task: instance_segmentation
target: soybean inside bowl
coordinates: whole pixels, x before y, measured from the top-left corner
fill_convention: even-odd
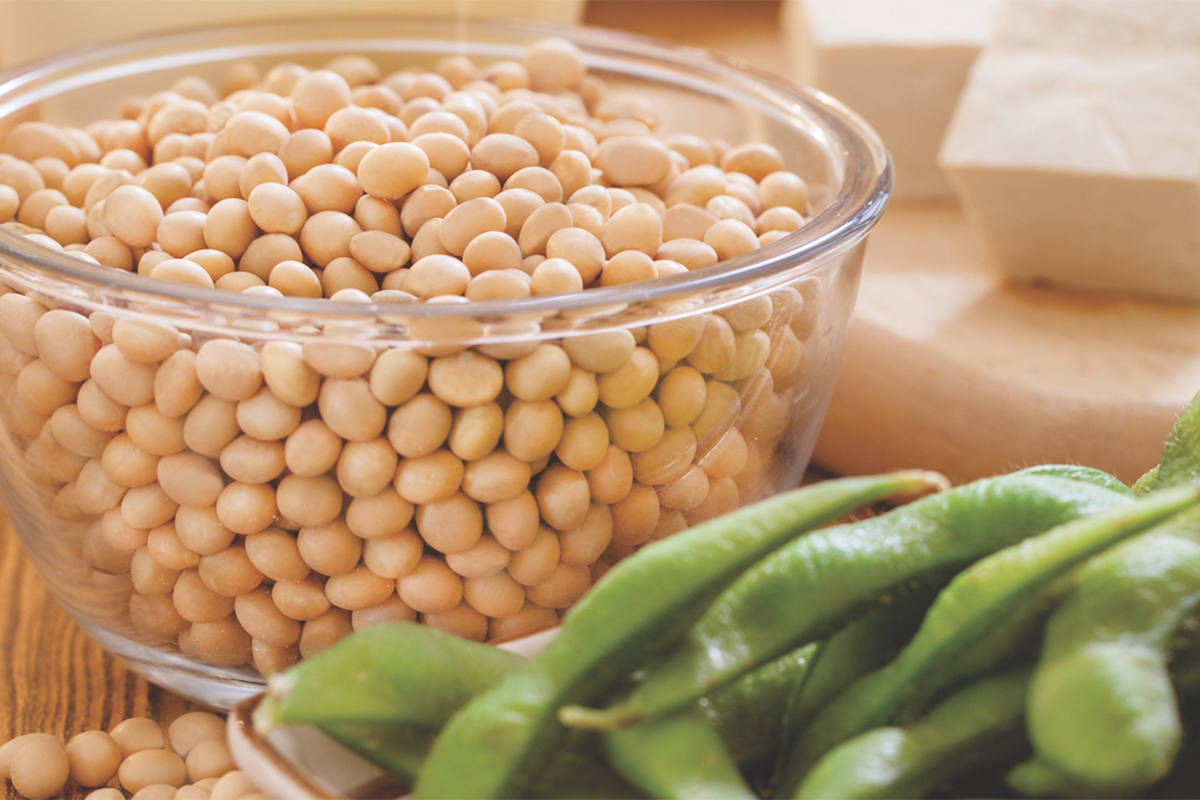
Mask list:
[[[493,79],[493,99],[547,100],[521,91],[529,47],[550,36],[575,44],[590,76],[559,115],[604,102],[604,118],[586,123],[598,140],[652,123],[654,138],[675,142],[675,171],[694,165],[682,154],[698,140],[714,158],[745,142],[769,144],[807,185],[809,200],[802,228],[761,237],[748,252],[692,269],[658,267],[659,277],[565,293],[504,299],[415,301],[392,291],[325,299],[238,292],[147,278],[135,268],[150,247],[130,248],[132,270],[89,263],[21,234],[34,230],[9,222],[0,228],[0,482],[9,518],[52,593],[95,640],[150,680],[206,704],[227,708],[261,689],[260,672],[280,668],[375,620],[413,618],[478,639],[506,638],[552,624],[613,563],[643,544],[798,484],[808,463],[840,361],[867,235],[886,204],[892,177],[886,150],[862,121],[827,97],[696,51],[603,31],[529,24],[350,21],[204,31],[79,52],[2,77],[0,128],[34,120],[81,129],[133,107],[112,143],[138,145],[137,98],[202,78],[217,86],[231,74],[262,75],[284,62],[315,70],[347,55],[366,56],[385,77],[403,69],[462,69],[464,55]],[[599,170],[589,169],[587,181],[655,207],[649,194],[669,186],[609,189]],[[330,268],[319,238],[300,235],[304,263]],[[728,180],[749,204],[762,178],[741,174]],[[403,101],[418,111],[438,110],[440,100],[416,95]],[[545,253],[544,238],[522,254],[530,271]],[[402,237],[409,248],[427,253],[418,228]],[[382,201],[398,219],[409,195]],[[589,211],[570,225],[595,224]]]

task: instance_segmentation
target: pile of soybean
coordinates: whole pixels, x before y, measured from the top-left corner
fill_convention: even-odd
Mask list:
[[[233,63],[223,81],[190,74],[149,95],[124,99],[118,117],[65,128],[35,119],[15,124],[0,152],[0,228],[104,273],[144,276],[147,291],[168,281],[259,296],[259,311],[237,315],[201,304],[157,312],[18,268],[0,269],[0,417],[32,486],[22,505],[38,519],[39,541],[67,566],[77,606],[108,631],[207,665],[270,673],[318,652],[350,632],[384,620],[413,620],[483,642],[555,623],[604,570],[642,545],[775,492],[797,476],[797,443],[812,433],[814,397],[831,378],[828,329],[838,312],[825,269],[718,310],[659,308],[648,324],[553,337],[521,325],[513,340],[473,344],[485,331],[471,304],[581,292],[685,274],[780,241],[823,207],[819,189],[811,205],[802,160],[767,143],[738,143],[667,129],[686,125],[640,93],[594,75],[577,45],[551,38],[534,43],[517,59],[474,62],[458,54],[420,65],[347,53],[320,65]],[[359,304],[363,314],[275,314],[268,306],[289,297]],[[453,319],[408,314],[423,303],[459,305]]]
[[[1066,797],[1179,796],[1187,777],[1172,773],[1187,736],[1181,708],[1195,692],[1199,648],[1190,634],[1200,600],[1200,395],[1171,433],[1162,463],[1131,488],[1105,473],[1078,466],[1035,467],[953,488],[939,486],[940,476],[918,472],[825,481],[764,501],[645,548],[610,571],[570,613],[550,646],[530,660],[418,626],[400,624],[359,632],[315,659],[272,677],[255,719],[262,732],[281,724],[312,724],[410,784],[417,797],[891,797],[1020,795]],[[868,518],[828,525],[884,497],[910,498],[931,489],[943,489]]]

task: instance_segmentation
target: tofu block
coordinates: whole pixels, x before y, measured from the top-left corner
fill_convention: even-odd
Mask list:
[[[1005,6],[998,21],[997,42],[978,58],[944,141],[940,159],[974,225],[982,234],[999,266],[1012,279],[1141,296],[1200,301],[1200,35],[1200,4],[1186,0],[1084,0],[1080,2],[1021,0]]]
[[[937,162],[939,145],[969,71],[982,45],[988,40],[998,0],[786,0],[781,14],[789,51],[790,77],[829,93],[865,118],[877,131],[892,154],[896,171],[895,199],[950,198],[953,193]]]
[[[7,67],[87,44],[106,44],[144,35],[257,22],[376,17],[382,19],[411,18],[453,18],[476,19],[521,18],[564,23],[581,22],[585,0],[123,0],[0,0],[0,66]]]

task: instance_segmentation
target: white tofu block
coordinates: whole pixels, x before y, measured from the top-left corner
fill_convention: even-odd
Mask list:
[[[976,63],[944,142],[941,160],[975,226],[980,231],[999,265],[1010,278],[1167,299],[1200,300],[1200,46],[1179,46],[1186,23],[1170,29],[1170,21],[1200,23],[1200,3],[1174,3],[1176,14],[1163,16],[1159,1],[1042,3],[1022,0],[1009,6],[1018,16],[1002,20],[1003,43],[986,51]],[[1049,25],[1040,36],[1030,22],[1037,10]],[[1130,14],[1145,3],[1148,15]],[[1089,19],[1090,9],[1101,9],[1106,13]],[[1068,5],[1079,20],[1063,16]],[[1173,36],[1177,46],[1163,46]]]
[[[144,35],[257,22],[324,19],[382,18],[447,18],[478,19],[521,18],[574,24],[582,20],[585,0],[0,0],[0,66],[11,66],[87,44],[106,44]]]
[[[998,0],[786,0],[782,14],[789,51],[791,77],[827,92],[864,117],[877,131],[892,154],[896,169],[895,198],[902,199],[949,197],[953,193],[937,162],[938,148],[970,68],[983,44],[988,40]]]

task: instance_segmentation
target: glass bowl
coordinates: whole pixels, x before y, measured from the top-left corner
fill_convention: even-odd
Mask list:
[[[0,131],[29,119],[76,127],[118,115],[122,98],[149,95],[190,74],[217,81],[231,66],[250,60],[262,71],[285,60],[315,68],[344,53],[367,55],[387,73],[463,54],[482,64],[521,57],[531,43],[552,36],[572,41],[610,92],[633,92],[657,117],[655,135],[694,134],[729,144],[768,142],[809,185],[810,211],[802,228],[750,252],[686,273],[570,294],[464,303],[356,302],[255,296],[168,282],[80,261],[0,225],[0,488],[8,515],[47,586],[79,624],[112,654],[151,680],[197,701],[226,709],[261,689],[260,671],[277,669],[374,620],[406,616],[477,638],[509,638],[554,622],[610,565],[640,546],[800,483],[840,364],[867,235],[888,202],[892,173],[886,150],[861,119],[826,96],[694,50],[605,31],[534,24],[346,20],[194,32],[73,53],[0,76]],[[522,358],[546,346],[571,358],[570,382],[550,398],[514,398],[511,376]],[[235,467],[234,440],[247,452],[285,454],[286,466],[254,482]],[[378,457],[397,461],[395,479],[368,495],[353,466]],[[585,457],[563,447],[563,430],[607,435],[610,446]],[[400,490],[404,471],[459,483],[428,492]],[[475,377],[504,371],[509,387],[479,399]],[[491,579],[525,594],[498,606],[482,584]],[[489,452],[502,480],[472,482],[471,471]],[[395,567],[415,536],[421,566]],[[704,331],[718,345],[711,353],[695,343]],[[416,387],[398,388],[417,363]],[[456,380],[459,401],[440,399]]]

